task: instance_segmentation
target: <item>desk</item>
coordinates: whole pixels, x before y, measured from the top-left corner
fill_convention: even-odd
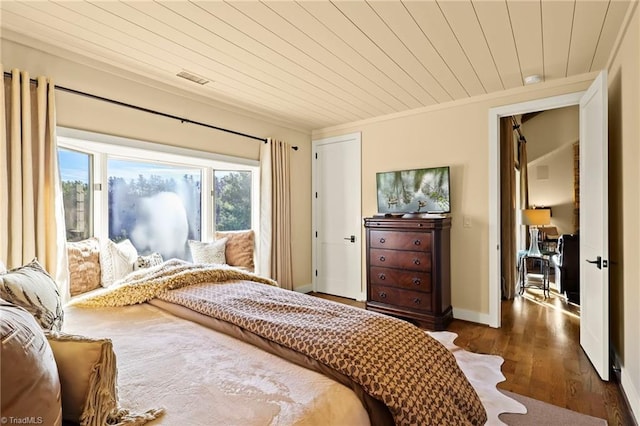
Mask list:
[[[542,289],[545,298],[550,297],[549,279],[550,261],[550,257],[547,255],[533,256],[526,253],[520,257],[520,259],[518,268],[520,277],[519,294],[523,295],[526,287],[536,287]],[[527,266],[527,259],[531,259],[535,262],[540,262],[540,268],[542,276],[542,283],[528,283],[527,278],[528,273]]]

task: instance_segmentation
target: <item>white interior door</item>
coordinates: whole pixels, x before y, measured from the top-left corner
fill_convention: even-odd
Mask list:
[[[314,242],[314,291],[360,300],[364,299],[361,282],[362,266],[362,249],[361,184],[360,133],[314,141],[313,145],[314,205],[313,234]]]
[[[608,240],[608,165],[607,72],[602,70],[580,101],[580,304],[581,308],[580,341],[582,347],[603,380],[609,380],[609,277]]]

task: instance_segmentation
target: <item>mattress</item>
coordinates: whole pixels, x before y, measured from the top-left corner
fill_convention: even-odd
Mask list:
[[[122,407],[134,411],[145,411],[151,408],[164,408],[167,412],[151,425],[329,425],[370,425],[366,410],[354,392],[336,381],[231,337],[193,322],[175,316],[150,304],[145,303],[131,306],[112,308],[85,308],[70,306],[65,309],[64,332],[111,339],[117,356],[119,401]]]

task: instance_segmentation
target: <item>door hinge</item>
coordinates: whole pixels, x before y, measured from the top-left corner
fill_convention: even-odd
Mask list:
[[[319,237],[318,236],[318,232],[316,230],[315,232],[315,238]]]
[[[315,273],[316,278],[318,276],[318,272],[316,268]]]
[[[318,192],[315,192],[315,197],[317,200],[318,196]]]
[[[318,153],[315,153],[315,158],[317,161],[318,157]]]

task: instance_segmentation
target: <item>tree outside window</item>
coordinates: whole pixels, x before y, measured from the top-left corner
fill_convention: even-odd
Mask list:
[[[214,173],[215,187],[215,225],[217,231],[225,231],[246,230],[251,229],[252,204],[251,201],[251,172],[247,171],[223,171],[217,170]]]
[[[90,237],[93,233],[92,221],[93,213],[92,193],[89,189],[92,184],[92,155],[65,149],[58,149],[58,158],[63,194],[63,199],[65,214],[66,237],[69,242],[79,241]]]
[[[190,260],[188,240],[201,240],[201,171],[198,169],[154,163],[108,159],[108,204],[109,238],[114,241],[129,239],[140,254],[160,253],[164,259],[176,258]]]

